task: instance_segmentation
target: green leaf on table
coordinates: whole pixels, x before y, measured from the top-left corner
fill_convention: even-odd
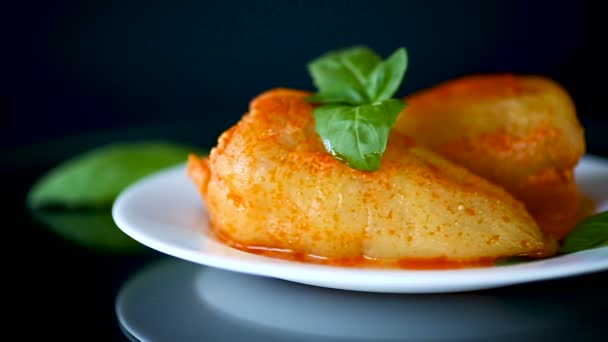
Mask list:
[[[595,214],[588,217],[579,222],[575,228],[568,234],[562,243],[560,250],[561,253],[571,253],[593,248],[608,246],[608,211]]]
[[[104,146],[83,154],[64,162],[48,172],[32,187],[27,198],[28,206],[32,208],[40,208],[44,206],[59,206],[69,208],[109,208],[115,199],[122,190],[135,181],[161,169],[186,161],[188,153],[199,151],[193,148],[176,144],[163,142],[137,142],[135,143],[118,143]]]
[[[386,149],[389,132],[400,112],[407,105],[402,101],[392,99],[367,105],[353,106],[335,104],[318,107],[314,111],[316,128],[327,151],[356,169],[367,171],[375,170],[379,167],[382,155]]]
[[[83,210],[71,211],[61,211],[41,209],[33,209],[31,212],[34,219],[43,224],[58,235],[76,244],[89,249],[120,254],[132,254],[137,253],[143,250],[144,246],[121,231],[114,222],[110,210],[81,211]]]
[[[33,218],[67,240],[84,247],[100,251],[125,254],[144,250],[143,245],[129,237],[116,226],[111,215],[111,207],[116,197],[128,186],[146,176],[171,166],[186,162],[189,153],[206,154],[199,149],[167,142],[137,142],[110,144],[90,151],[66,161],[57,166],[41,177],[28,194],[27,203]]]

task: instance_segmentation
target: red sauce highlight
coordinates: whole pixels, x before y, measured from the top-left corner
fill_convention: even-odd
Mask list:
[[[263,246],[248,245],[237,241],[233,239],[219,230],[214,228],[210,221],[210,233],[219,241],[229,246],[242,251],[268,257],[292,261],[346,267],[383,268],[392,268],[416,270],[443,270],[494,266],[497,258],[486,258],[459,260],[450,260],[445,257],[427,258],[404,258],[393,260],[380,260],[363,256],[348,258],[329,258],[286,249]],[[596,208],[596,204],[592,199],[581,196],[581,203],[579,207],[579,221],[594,213]],[[528,257],[535,258],[542,258],[542,255],[528,255]]]
[[[393,260],[383,260],[375,259],[364,256],[348,258],[329,258],[286,249],[261,246],[254,246],[245,244],[238,242],[216,230],[212,228],[211,233],[219,241],[229,246],[242,251],[263,256],[292,261],[335,266],[348,267],[383,268],[392,268],[422,270],[438,270],[494,266],[496,258],[486,258],[466,260],[450,260],[444,257],[430,258],[426,259],[420,258],[404,258]]]

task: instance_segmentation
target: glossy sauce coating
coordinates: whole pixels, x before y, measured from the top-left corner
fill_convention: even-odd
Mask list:
[[[432,270],[456,269],[494,266],[496,258],[483,258],[459,260],[451,260],[445,257],[427,258],[404,258],[392,260],[386,260],[374,259],[363,256],[346,258],[330,258],[308,254],[291,250],[260,246],[251,246],[235,241],[218,231],[212,230],[211,233],[217,240],[227,245],[245,252],[273,258],[277,258],[290,261],[345,267],[388,269]]]
[[[404,258],[392,260],[384,260],[374,259],[363,256],[351,258],[330,258],[312,255],[287,249],[279,249],[270,247],[249,245],[234,240],[228,236],[222,234],[220,230],[211,228],[209,233],[219,241],[229,246],[249,253],[291,261],[346,267],[357,267],[391,269],[430,270],[443,270],[494,266],[496,262],[496,258],[483,258],[459,260],[451,260],[444,257],[428,258]],[[596,211],[597,204],[591,199],[582,195],[577,217],[579,221],[592,214]],[[523,256],[542,258],[544,256],[531,254]]]

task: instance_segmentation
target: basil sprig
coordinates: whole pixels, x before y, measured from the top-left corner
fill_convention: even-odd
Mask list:
[[[315,111],[315,124],[317,132],[321,135],[325,148],[337,158],[343,160],[356,169],[365,170],[375,170],[379,168],[381,156],[385,149],[389,133],[398,115],[404,107],[402,100],[389,99],[381,102],[356,106],[337,104],[331,104],[318,107]]]
[[[320,104],[314,111],[316,131],[320,136],[327,151],[353,168],[364,171],[377,170],[386,147],[389,133],[399,114],[406,106],[405,102],[392,98],[400,86],[407,68],[408,60],[405,48],[400,48],[384,61],[369,48],[357,46],[327,53],[309,63],[308,70],[318,91],[315,95],[308,98],[309,102]]]

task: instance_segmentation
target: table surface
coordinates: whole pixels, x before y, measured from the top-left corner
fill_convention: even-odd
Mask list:
[[[83,340],[124,341],[136,339],[118,320],[116,308],[133,308],[133,303],[158,303],[159,297],[175,294],[175,301],[168,299],[166,306],[174,306],[185,293],[180,290],[185,284],[174,281],[160,286],[171,279],[184,279],[189,282],[202,272],[208,285],[234,281],[239,284],[256,284],[260,296],[268,296],[268,289],[309,296],[313,304],[315,298],[351,305],[363,296],[332,290],[329,294],[323,290],[282,282],[263,283],[256,277],[240,278],[235,274],[227,274],[178,260],[147,248],[138,254],[117,255],[87,249],[66,240],[32,218],[25,205],[25,196],[34,181],[56,164],[76,154],[109,142],[141,140],[168,140],[196,145],[200,140],[193,122],[115,130],[63,138],[29,146],[15,147],[1,152],[0,172],[4,183],[4,231],[9,233],[3,249],[9,272],[4,278],[9,311],[9,323],[4,326],[25,340],[32,338],[50,340]],[[489,314],[509,320],[519,313],[537,312],[540,316],[553,319],[546,329],[533,332],[521,332],[519,337],[590,340],[608,340],[608,332],[601,324],[608,316],[608,296],[604,293],[608,285],[608,271],[581,276],[515,286],[494,290],[452,295],[444,300],[474,311],[475,305],[493,301],[509,303],[491,310]],[[193,325],[182,329],[198,328],[201,335],[191,340],[284,340],[288,335],[290,340],[350,340],[337,337],[324,336],[322,327],[315,333],[277,327],[279,319],[261,324],[254,319],[239,318],[239,313],[227,322],[226,311],[210,304],[202,308],[191,301],[185,301],[183,306],[171,316],[167,316],[168,321],[179,321],[179,315],[205,315]],[[449,307],[440,308],[444,299],[433,295],[394,298],[414,307],[431,312],[444,313],[436,316],[444,318]],[[147,304],[139,304],[142,312],[130,311],[130,323],[143,325],[144,331],[163,315],[162,307],[151,307],[154,313],[143,310]],[[130,292],[135,294],[122,303],[118,300],[129,283],[146,276],[150,272],[150,287]],[[429,333],[447,326],[445,321],[433,321],[433,315],[427,317]],[[591,146],[590,153],[608,157],[608,146],[597,143]],[[249,300],[256,305],[255,296],[245,297],[254,287],[239,288],[226,286],[240,293],[243,301]],[[311,304],[306,306],[307,315],[323,317],[326,312]],[[295,306],[283,315],[297,320],[300,307]],[[285,320],[284,324],[302,327],[305,323]],[[175,330],[173,340],[188,340]],[[281,310],[290,307],[290,299],[283,297],[285,304]],[[530,306],[537,298],[543,298],[535,309]],[[472,323],[468,329],[472,332],[482,328]],[[408,340],[425,340],[419,333]],[[272,306],[264,305],[258,310],[273,310]],[[344,319],[341,324],[361,324]],[[385,322],[380,311],[376,319]],[[174,274],[169,280],[162,274]],[[459,313],[451,307],[455,318]],[[148,302],[144,294],[151,296]],[[579,305],[586,301],[591,305]]]

